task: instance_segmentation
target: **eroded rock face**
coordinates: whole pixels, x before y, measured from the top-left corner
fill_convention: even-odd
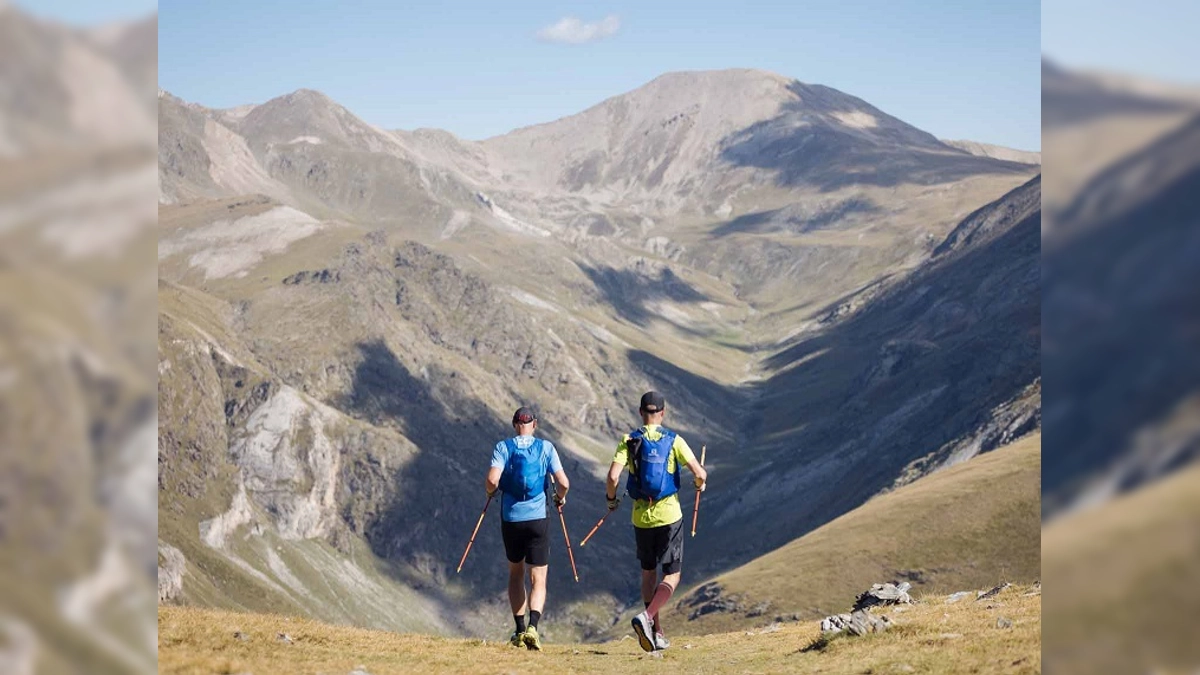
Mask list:
[[[182,553],[176,547],[160,542],[158,549],[159,558],[158,573],[158,600],[160,604],[170,602],[178,598],[182,590],[186,565],[186,561]]]
[[[16,619],[0,616],[0,672],[12,675],[34,675],[40,645],[36,633],[26,624]]]
[[[336,516],[336,495],[340,456],[326,433],[327,425],[334,424],[334,414],[290,387],[284,386],[250,414],[241,436],[230,446],[230,455],[240,469],[246,492],[252,500],[270,514],[280,535],[288,539],[307,539],[323,537],[329,533]]]
[[[245,488],[244,483],[239,483],[239,488],[229,509],[215,517],[201,522],[199,528],[199,534],[202,541],[212,548],[223,548],[236,530],[241,526],[251,522],[253,515]]]

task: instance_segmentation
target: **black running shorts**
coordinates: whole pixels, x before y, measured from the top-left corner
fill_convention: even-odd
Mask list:
[[[524,562],[532,566],[543,566],[548,564],[549,551],[548,522],[546,518],[516,522],[508,522],[502,521],[502,534],[507,558],[510,563]]]
[[[637,556],[643,570],[653,570],[660,565],[664,574],[673,574],[681,571],[683,554],[683,518],[672,524],[651,528],[634,528],[636,539]]]

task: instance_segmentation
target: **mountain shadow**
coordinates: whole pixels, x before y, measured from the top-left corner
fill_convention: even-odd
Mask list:
[[[829,228],[848,216],[879,213],[880,209],[871,200],[860,198],[850,198],[825,207],[810,208],[801,203],[793,204],[782,208],[744,214],[727,222],[716,228],[710,233],[710,237],[722,237],[737,233],[754,234],[784,232],[794,234],[801,234]]]
[[[400,430],[418,449],[417,454],[399,467],[386,469],[367,458],[349,471],[348,488],[371,504],[363,530],[373,550],[385,559],[406,561],[426,578],[404,580],[460,610],[471,612],[488,607],[507,613],[506,585],[507,569],[500,532],[500,504],[494,499],[460,576],[454,572],[485,502],[484,480],[496,442],[513,434],[510,423],[464,390],[458,374],[429,365],[420,376],[413,374],[381,340],[358,344],[361,360],[356,367],[352,390],[342,402],[343,409],[375,424]],[[578,585],[572,578],[557,514],[550,509],[551,551],[548,616],[577,623],[584,638],[611,625],[595,618],[562,617],[567,604],[609,594],[623,605],[637,599],[637,566],[627,528],[612,525],[602,528],[583,551],[577,543],[605,510],[603,481],[582,469],[550,425],[542,424],[537,435],[555,442],[572,483],[565,513],[581,581]],[[456,582],[466,583],[465,598],[446,589]],[[371,484],[392,486],[383,494],[371,493]]]
[[[630,350],[625,353],[630,362],[667,398],[668,414],[672,421],[668,423],[681,431],[689,429],[698,434],[703,430],[712,436],[711,440],[727,442],[733,438],[733,431],[738,419],[738,412],[746,400],[744,394],[736,388],[724,385],[680,367],[648,352],[640,350]],[[701,438],[694,434],[691,438]],[[697,452],[700,446],[696,443]]]
[[[1051,129],[1083,124],[1096,119],[1112,115],[1151,114],[1166,114],[1196,109],[1194,104],[1137,95],[1112,89],[1086,76],[1066,71],[1044,58],[1042,64],[1042,129]]]
[[[645,327],[654,315],[647,305],[657,300],[668,300],[680,303],[697,303],[707,301],[709,297],[679,277],[669,268],[663,267],[656,274],[627,269],[621,269],[605,266],[594,267],[581,263],[576,263],[596,288],[603,300],[614,308],[620,316],[638,326]]]
[[[721,158],[732,165],[774,170],[779,186],[813,185],[826,192],[850,185],[871,185],[889,187],[907,183],[929,185],[951,182],[979,174],[1028,174],[1030,167],[1019,163],[972,155],[941,143],[935,137],[881,111],[862,100],[829,87],[794,82],[788,87],[798,98],[783,105],[780,114],[730,135],[722,141]]]
[[[1174,416],[1184,415],[1179,406],[1200,394],[1200,340],[1196,328],[1200,305],[1200,228],[1200,163],[1196,159],[1200,143],[1200,117],[1094,178],[1066,210],[1043,259],[1042,280],[1045,325],[1044,358],[1047,385],[1056,392],[1047,406],[1043,468],[1043,514],[1049,516],[1073,502],[1103,476],[1117,492],[1127,491],[1200,457],[1194,417],[1165,435],[1154,432]]]
[[[775,374],[750,392],[751,401],[735,424],[738,433],[720,490],[707,491],[710,519],[705,537],[695,540],[700,568],[707,574],[732,568],[803,535],[862,504],[872,496],[892,487],[910,464],[988,424],[993,409],[1018,397],[1040,374],[1040,308],[1038,292],[1041,215],[1036,193],[1027,208],[1004,214],[1005,222],[973,245],[947,252],[878,294],[843,319],[829,318],[825,330],[805,336],[766,361]],[[1036,179],[1018,190],[1041,189]]]

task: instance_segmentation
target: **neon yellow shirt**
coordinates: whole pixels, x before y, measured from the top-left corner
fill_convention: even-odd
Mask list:
[[[632,522],[636,528],[650,528],[673,524],[681,519],[683,515],[678,496],[678,493],[657,501],[652,505],[646,500],[634,500]],[[676,435],[666,469],[671,474],[680,466],[685,466],[695,459],[694,454],[683,437]],[[617,448],[612,462],[624,465],[627,471],[632,469],[629,463],[628,442],[631,436],[625,435]],[[650,440],[658,440],[662,437],[661,426],[652,424],[642,427],[644,436]]]

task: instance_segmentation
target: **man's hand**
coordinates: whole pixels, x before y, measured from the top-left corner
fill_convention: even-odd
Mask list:
[[[701,492],[705,491],[706,485],[706,477],[698,476],[694,476],[694,484],[697,490]]]
[[[489,499],[494,497],[498,492],[498,488],[490,490],[486,490],[486,488],[485,487],[485,491]]]
[[[553,494],[553,500],[556,506],[560,508],[565,505],[567,500],[565,495],[560,496],[557,492]]]
[[[620,503],[620,499],[616,496],[609,498],[606,494],[607,506],[609,511],[615,510],[619,507]]]

